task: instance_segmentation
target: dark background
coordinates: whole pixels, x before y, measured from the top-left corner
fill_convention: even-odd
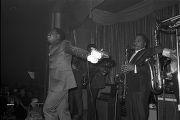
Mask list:
[[[6,86],[12,88],[25,87],[30,90],[37,95],[44,98],[47,85],[47,79],[46,81],[47,73],[46,69],[47,59],[47,52],[48,48],[47,42],[46,35],[50,28],[51,22],[51,10],[52,6],[51,2],[44,0],[1,0],[1,87]],[[28,74],[28,71],[32,71],[35,72],[35,79],[31,79]]]

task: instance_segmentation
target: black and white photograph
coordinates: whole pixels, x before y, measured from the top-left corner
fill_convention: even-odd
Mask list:
[[[1,0],[1,69],[0,92],[0,120],[180,120],[180,0]]]

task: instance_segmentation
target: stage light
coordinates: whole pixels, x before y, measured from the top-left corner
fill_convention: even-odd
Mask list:
[[[93,48],[91,50],[91,55],[98,59],[101,59],[102,57],[102,53]]]
[[[100,51],[99,51],[92,47],[91,49],[91,53],[88,55],[87,60],[92,63],[94,63],[94,64],[99,62],[102,58],[109,58],[109,55],[103,51],[103,49]]]
[[[88,61],[95,64],[96,62],[97,64],[99,60],[93,56],[91,55],[90,54],[87,58]]]

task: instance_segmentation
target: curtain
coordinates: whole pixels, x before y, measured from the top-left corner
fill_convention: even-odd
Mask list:
[[[96,24],[95,31],[93,31],[94,36],[90,36],[93,37],[95,43],[97,44],[98,48],[103,48],[106,50],[105,51],[109,52],[112,57],[116,62],[116,67],[113,68],[112,73],[112,79],[108,82],[112,83],[113,81],[113,76],[118,73],[120,73],[120,66],[124,63],[125,59],[125,49],[131,47],[136,34],[138,33],[142,33],[146,34],[149,39],[149,46],[152,47],[154,46],[154,32],[156,19],[163,20],[167,19],[169,18],[180,14],[180,4],[175,4],[175,5],[163,8],[159,10],[157,10],[150,14],[140,19],[134,21],[124,22],[119,23],[111,25],[106,25]],[[176,48],[176,45],[175,34],[172,34],[160,33],[160,37],[159,42],[160,40],[160,46],[170,48]]]
[[[164,20],[180,14],[180,4],[177,4],[170,6],[156,10],[148,15],[136,20],[126,22],[122,22],[110,25],[104,25],[96,23],[91,19],[87,18],[81,26],[81,27],[75,29],[73,28],[66,29],[67,36],[68,38],[67,39],[71,41],[77,46],[86,49],[86,46],[91,43],[95,43],[99,49],[103,48],[106,51],[111,55],[112,59],[116,61],[116,65],[112,70],[112,72],[110,77],[111,79],[106,81],[109,83],[113,83],[113,78],[115,74],[120,73],[120,68],[123,63],[124,65],[125,59],[125,49],[127,48],[131,48],[133,40],[134,40],[136,34],[139,33],[144,33],[149,39],[149,47],[153,47],[155,45],[154,34],[156,20]],[[163,31],[160,35],[160,46],[168,48],[176,48],[176,42],[175,38],[176,38],[175,34],[171,34],[163,33]]]
[[[104,11],[99,9],[95,9],[92,11],[93,21],[100,24],[107,25],[115,24],[119,22],[124,22],[136,20],[145,16],[151,13],[155,10],[157,10],[167,6],[171,6],[171,5],[179,2],[179,0],[145,0],[143,1],[138,3],[130,7],[116,13],[112,13],[107,11]]]

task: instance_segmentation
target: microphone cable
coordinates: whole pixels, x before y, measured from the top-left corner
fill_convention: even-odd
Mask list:
[[[116,120],[116,117],[117,117],[117,102],[118,102],[118,89],[116,90],[116,94],[115,94],[115,103],[114,103],[114,120]],[[118,87],[117,87],[118,88]]]
[[[88,81],[89,79],[87,90],[88,88],[87,93],[89,90],[91,100],[90,98],[90,100],[94,107],[94,110],[96,110],[91,112],[95,112],[95,120],[97,119],[96,106],[96,104],[94,102],[94,98],[91,87],[91,83],[92,79],[90,79],[90,66],[88,60],[87,63],[87,71]],[[88,107],[88,109],[89,109],[89,108]]]

